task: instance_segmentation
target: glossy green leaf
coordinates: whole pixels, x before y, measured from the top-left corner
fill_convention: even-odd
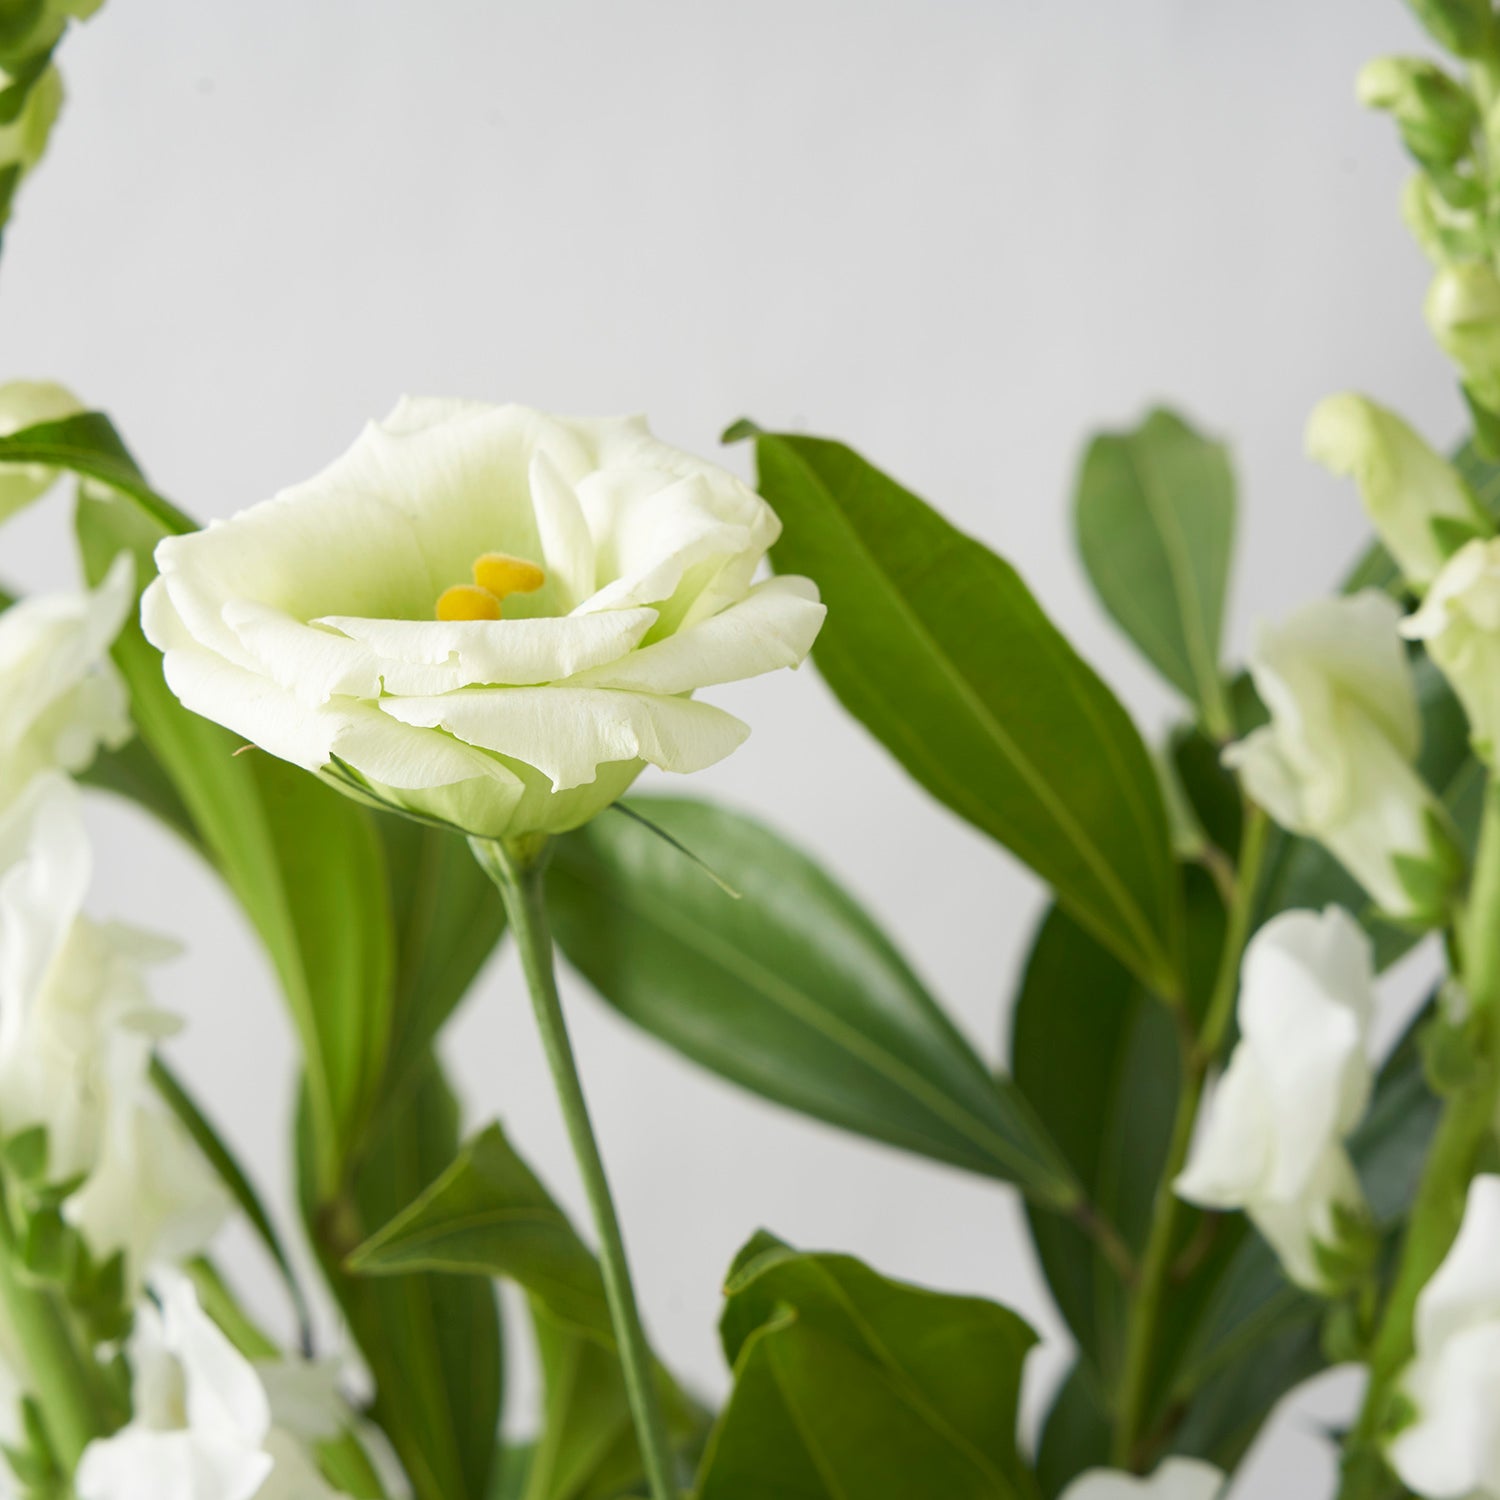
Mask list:
[[[1204,722],[1221,732],[1228,731],[1229,715],[1220,666],[1220,644],[1235,525],[1235,482],[1225,447],[1202,436],[1172,412],[1155,409],[1133,432],[1100,434],[1088,445],[1076,488],[1075,515],[1080,552],[1096,591],[1115,620],[1157,669],[1197,707]]]
[[[1075,1364],[1056,1391],[1041,1430],[1035,1464],[1039,1486],[1046,1500],[1054,1500],[1079,1473],[1093,1467],[1109,1467],[1112,1430],[1097,1377],[1086,1360]]]
[[[559,1321],[607,1343],[613,1339],[602,1277],[593,1255],[527,1165],[517,1155],[497,1123],[466,1144],[456,1158],[426,1191],[364,1242],[348,1259],[349,1270],[366,1275],[398,1275],[420,1270],[511,1279],[529,1291]]]
[[[786,528],[771,555],[778,570],[809,575],[818,583],[830,611],[813,656],[838,698],[931,794],[1004,845],[1053,886],[1060,901],[1135,971],[1163,993],[1180,988],[1180,912],[1166,813],[1156,775],[1136,728],[1113,695],[1052,625],[1014,569],[846,447],[825,440],[757,433],[759,485]]]
[[[771,1495],[799,1500],[904,1500],[917,1495],[943,1496],[945,1500],[1000,1500],[1037,1495],[1036,1481],[1016,1453],[1015,1427],[1022,1363],[1036,1336],[1016,1314],[981,1299],[938,1294],[883,1278],[850,1256],[801,1253],[762,1233],[745,1247],[731,1272],[722,1329],[726,1354],[735,1368],[735,1388],[711,1436],[699,1481],[698,1500],[728,1500]]]
[[[622,1013],[700,1064],[771,1099],[853,1131],[993,1177],[1014,1181],[1048,1201],[1069,1202],[1074,1190],[1065,1162],[1010,1083],[994,1079],[872,920],[818,867],[766,827],[726,809],[687,799],[640,798],[633,804],[685,846],[705,852],[743,899],[731,899],[678,851],[637,821],[607,815],[558,841],[549,881],[549,906],[558,941],[569,961]]]
[[[639,1482],[642,1471],[601,1274],[595,1257],[496,1124],[471,1141],[432,1185],[354,1252],[347,1263],[354,1273],[382,1278],[426,1270],[461,1277],[501,1277],[515,1282],[529,1294],[546,1381],[544,1424],[530,1460],[524,1500],[607,1500]],[[706,1422],[703,1415],[659,1366],[658,1375],[669,1431],[686,1462],[696,1450]]]
[[[320,1207],[309,1194],[307,1118],[301,1122],[303,1208],[322,1266],[377,1385],[373,1416],[391,1439],[420,1500],[485,1500],[494,1463],[501,1405],[502,1345],[498,1303],[491,1283],[479,1278],[424,1274],[371,1278],[347,1273],[344,1258],[366,1235],[402,1211],[443,1172],[458,1149],[458,1109],[431,1057],[397,1107],[391,1110],[369,1142],[364,1165],[357,1170],[352,1196],[337,1206]]]
[[[644,1492],[643,1471],[619,1361],[610,1347],[574,1327],[559,1322],[533,1296],[532,1313],[546,1386],[542,1426],[531,1455],[521,1500],[611,1500]],[[657,1375],[664,1415],[678,1468],[676,1481],[687,1490],[707,1435],[710,1417],[658,1366]]]
[[[201,840],[253,923],[273,960],[304,1049],[317,1136],[319,1180],[330,1190],[344,1169],[368,1120],[388,1059],[395,957],[383,852],[372,815],[304,772],[255,750],[245,753],[235,735],[183,709],[163,681],[160,656],[131,619],[113,650],[131,691],[131,712],[141,739],[170,778]],[[152,551],[163,534],[155,518],[130,497],[96,488],[80,494],[77,524],[87,574],[96,581],[121,549],[135,556],[139,589],[155,575]]]

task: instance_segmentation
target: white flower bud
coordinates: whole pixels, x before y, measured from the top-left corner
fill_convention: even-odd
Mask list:
[[[1225,751],[1225,762],[1239,770],[1248,794],[1286,829],[1321,841],[1361,884],[1382,911],[1398,920],[1429,925],[1442,919],[1452,883],[1460,873],[1443,806],[1414,770],[1422,730],[1413,682],[1397,630],[1403,617],[1397,605],[1380,591],[1366,590],[1351,597],[1312,602],[1277,626],[1261,626],[1250,657],[1250,670],[1271,722]]]
[[[1459,367],[1471,397],[1488,410],[1500,409],[1500,278],[1486,261],[1472,261],[1441,268],[1429,289],[1424,310],[1434,337]]]
[[[1240,1039],[1213,1096],[1207,1118],[1175,1188],[1179,1196],[1205,1207],[1245,1210],[1276,1251],[1291,1279],[1310,1290],[1327,1290],[1328,1280],[1319,1250],[1336,1252],[1342,1244],[1341,1218],[1362,1216],[1364,1198],[1343,1144],[1366,1110],[1373,1076],[1366,1043],[1374,1004],[1370,941],[1344,909],[1330,905],[1322,914],[1293,910],[1271,920],[1250,941],[1243,960],[1238,1008]]]
[[[1387,1455],[1404,1484],[1416,1494],[1435,1500],[1496,1500],[1500,1495],[1500,1176],[1481,1175],[1471,1182],[1460,1231],[1447,1256],[1418,1297],[1414,1326],[1415,1357],[1402,1378],[1402,1391],[1418,1416],[1392,1440]]]
[[[128,691],[108,653],[134,601],[132,559],[122,552],[95,593],[43,595],[16,603],[0,614],[0,811],[40,772],[57,768],[76,775],[86,770],[101,747],[115,749],[129,740]]]
[[[1433,583],[1420,609],[1403,623],[1402,634],[1422,642],[1459,697],[1469,720],[1472,744],[1480,758],[1493,766],[1500,732],[1500,539],[1471,541],[1454,555]]]
[[[83,409],[76,397],[64,387],[50,382],[15,381],[0,386],[0,436],[7,436],[36,425],[60,421],[79,414]],[[0,463],[0,521],[22,509],[46,492],[58,477],[57,469],[44,465]]]
[[[160,1288],[161,1312],[149,1301],[140,1306],[130,1347],[133,1413],[130,1423],[115,1435],[91,1443],[82,1456],[74,1483],[78,1500],[251,1500],[338,1500],[337,1493],[323,1481],[303,1443],[278,1424],[265,1388],[255,1369],[202,1310],[190,1282],[174,1276]]]
[[[1432,582],[1456,547],[1471,535],[1491,535],[1494,527],[1457,471],[1396,414],[1362,396],[1349,393],[1327,397],[1315,408],[1309,420],[1305,438],[1308,455],[1334,473],[1354,477],[1371,522],[1408,581],[1420,588]]]

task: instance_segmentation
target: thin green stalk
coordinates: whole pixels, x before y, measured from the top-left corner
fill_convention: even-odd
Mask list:
[[[0,1203],[0,1296],[24,1360],[29,1388],[40,1406],[49,1436],[65,1469],[71,1474],[88,1443],[109,1432],[111,1425],[98,1367],[82,1343],[68,1313],[56,1294],[46,1288],[28,1285],[19,1269],[19,1251],[7,1208]]]
[[[1237,992],[1240,962],[1250,930],[1268,832],[1266,814],[1247,801],[1238,868],[1214,990],[1196,1039],[1184,1035],[1178,1102],[1164,1169],[1156,1189],[1151,1226],[1127,1320],[1125,1345],[1118,1404],[1112,1438],[1111,1462],[1122,1468],[1137,1469],[1146,1455],[1140,1454],[1163,1299],[1171,1271],[1181,1209],[1173,1184],[1186,1163],[1210,1066],[1216,1058],[1228,1028]]]
[[[619,1223],[590,1119],[555,980],[552,943],[544,899],[542,847],[517,849],[495,841],[470,839],[475,856],[502,895],[533,1000],[538,1026],[599,1238],[600,1262],[632,1416],[653,1500],[676,1500],[671,1451],[650,1351],[637,1306]]]
[[[1463,979],[1474,1021],[1475,1055],[1471,1075],[1449,1095],[1426,1160],[1408,1220],[1394,1284],[1378,1327],[1369,1360],[1370,1379],[1361,1413],[1346,1447],[1341,1500],[1363,1500],[1383,1493],[1390,1480],[1380,1455],[1380,1439],[1397,1381],[1413,1353],[1413,1323],[1418,1296],[1450,1249],[1461,1225],[1468,1189],[1493,1129],[1500,1096],[1500,1063],[1495,1054],[1500,1035],[1500,784],[1492,777],[1487,788],[1474,879],[1462,918],[1458,949],[1463,955]]]

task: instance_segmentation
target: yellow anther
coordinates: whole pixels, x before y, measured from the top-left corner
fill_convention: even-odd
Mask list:
[[[546,576],[544,570],[533,562],[502,553],[492,552],[479,556],[473,564],[473,576],[475,584],[502,601],[511,594],[535,592],[545,584]]]
[[[469,584],[460,584],[446,589],[436,603],[436,619],[445,622],[482,620],[492,621],[501,619],[501,601],[485,588]]]

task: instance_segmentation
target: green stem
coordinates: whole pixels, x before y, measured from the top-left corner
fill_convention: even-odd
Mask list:
[[[1247,801],[1238,869],[1214,988],[1197,1039],[1184,1038],[1178,1101],[1165,1164],[1156,1189],[1150,1230],[1128,1316],[1118,1404],[1113,1432],[1111,1462],[1122,1468],[1137,1469],[1147,1456],[1139,1451],[1145,1423],[1161,1308],[1170,1274],[1182,1209],[1173,1186],[1186,1162],[1204,1092],[1208,1070],[1216,1058],[1232,1016],[1241,958],[1250,931],[1269,825],[1263,811]]]
[[[1486,795],[1474,879],[1462,918],[1459,948],[1464,956],[1463,978],[1473,1016],[1475,1055],[1472,1074],[1449,1095],[1426,1159],[1409,1217],[1395,1280],[1373,1343],[1367,1396],[1346,1448],[1341,1500],[1382,1494],[1389,1475],[1379,1457],[1381,1436],[1398,1379],[1413,1353],[1413,1323],[1418,1296],[1448,1252],[1460,1228],[1470,1183],[1492,1132],[1500,1093],[1500,1061],[1495,1056],[1500,1033],[1500,784],[1492,777]]]
[[[103,1394],[99,1368],[81,1342],[70,1317],[53,1291],[27,1283],[19,1265],[19,1250],[6,1206],[0,1203],[0,1296],[24,1361],[27,1384],[41,1409],[49,1436],[65,1468],[71,1475],[88,1443],[110,1431],[107,1402]]]
[[[542,846],[521,849],[495,841],[470,839],[475,856],[502,895],[533,1000],[539,1030],[599,1238],[601,1266],[632,1416],[653,1500],[676,1500],[671,1451],[649,1348],[638,1309],[619,1223],[588,1111],[555,980],[552,943],[545,907]]]

